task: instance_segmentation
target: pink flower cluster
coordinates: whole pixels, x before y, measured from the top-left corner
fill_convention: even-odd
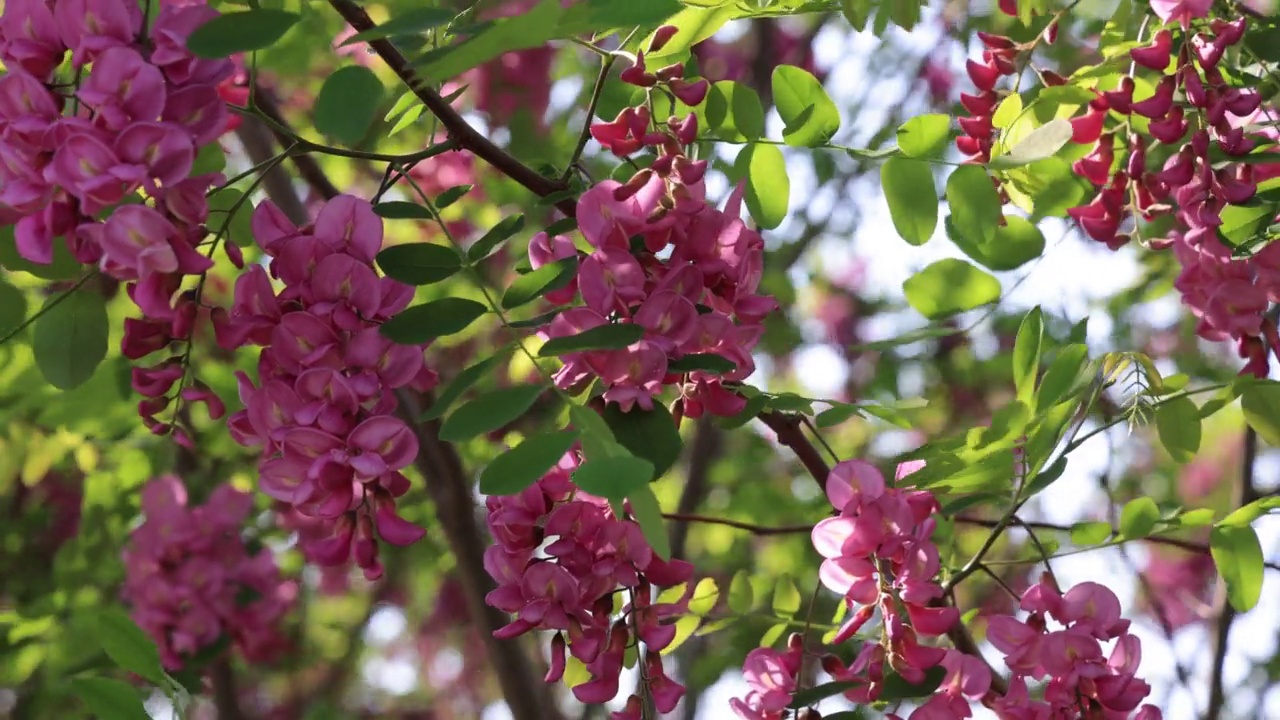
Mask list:
[[[635,522],[615,516],[606,500],[581,492],[570,479],[580,460],[573,450],[536,483],[517,495],[487,497],[488,526],[496,542],[485,551],[484,566],[499,586],[485,598],[490,605],[516,616],[512,622],[494,633],[499,638],[513,638],[535,629],[555,631],[551,645],[552,663],[546,681],[559,682],[567,665],[566,651],[586,665],[592,679],[571,689],[583,703],[604,703],[616,697],[626,649],[636,640],[645,643],[645,676],[658,712],[671,712],[684,694],[684,687],[665,674],[660,653],[675,638],[676,628],[668,622],[688,611],[689,591],[675,603],[654,603],[653,588],[678,586],[692,578],[692,565],[681,560],[664,561],[656,556]],[[640,698],[632,695],[625,710],[614,714],[614,720],[641,720]],[[616,593],[626,593],[620,616],[614,617]]]
[[[707,161],[692,161],[684,151],[697,138],[696,116],[671,117],[664,127],[652,128],[647,106],[624,109],[613,122],[593,125],[592,137],[623,158],[645,147],[658,150],[656,160],[624,183],[609,180],[597,184],[579,198],[576,213],[579,229],[594,250],[580,261],[575,282],[547,296],[554,302],[569,302],[579,291],[585,305],[561,312],[543,332],[549,338],[571,336],[609,323],[636,324],[645,330],[643,338],[625,349],[578,352],[563,356],[565,365],[554,377],[560,388],[577,388],[599,377],[605,388],[604,399],[628,409],[637,404],[650,410],[655,395],[668,385],[679,385],[686,416],[731,415],[741,410],[745,400],[723,387],[722,381],[742,381],[755,370],[751,351],[763,332],[762,319],[777,307],[773,298],[757,293],[763,272],[763,239],[740,219],[741,188],[730,199],[724,212],[707,203],[703,178]],[[624,73],[624,78],[653,92],[671,92],[692,106],[704,101],[708,82],[681,80],[678,64],[649,74],[642,60]],[[572,238],[539,234],[530,242],[529,253],[533,267],[578,256]],[[693,354],[714,354],[730,361],[735,367],[721,376],[706,370],[672,371],[671,363]],[[669,26],[659,31],[654,48],[669,40],[675,29]]]
[[[966,62],[966,71],[979,94],[960,93],[960,103],[972,117],[960,117],[959,122],[963,133],[956,141],[957,148],[964,154],[970,156],[969,162],[984,164],[990,160],[996,132],[992,124],[992,117],[1001,97],[995,88],[1001,77],[1016,75],[1014,62],[1020,50],[1010,38],[978,31],[978,36],[985,46],[981,63],[969,58]]]
[[[1148,684],[1135,676],[1141,659],[1140,640],[1128,632],[1130,622],[1121,617],[1121,605],[1112,590],[1093,582],[1080,583],[1062,595],[1048,574],[1021,597],[1021,608],[1030,614],[1025,621],[1008,616],[990,617],[986,639],[1005,655],[1005,663],[1012,673],[1008,693],[994,701],[993,708],[1001,718],[1089,717],[1105,720],[1160,720],[1161,712],[1153,705],[1138,706],[1151,690]],[[1030,699],[1026,680],[1044,681],[1042,700]],[[1109,655],[1104,652],[1103,643],[1115,641]],[[1050,618],[1062,629],[1049,629]]]
[[[548,45],[508,52],[467,72],[460,80],[467,86],[466,95],[472,99],[477,109],[486,114],[492,123],[503,126],[509,125],[519,111],[529,112],[529,120],[538,128],[543,128],[551,94],[551,68],[556,50]],[[478,18],[488,20],[519,15],[532,9],[537,0],[515,0],[493,5]]]
[[[745,698],[734,698],[730,700],[730,707],[738,717],[748,720],[782,720],[798,686],[804,656],[802,635],[796,633],[789,636],[787,651],[781,652],[769,647],[760,647],[749,652],[744,661],[743,668],[744,679],[749,689]]]
[[[841,462],[832,469],[826,483],[826,495],[840,514],[817,523],[812,534],[813,545],[825,559],[818,574],[823,585],[843,596],[852,613],[832,641],[840,644],[854,635],[880,610],[884,642],[868,642],[849,668],[832,655],[824,660],[824,669],[838,680],[854,681],[857,685],[844,694],[857,703],[875,702],[881,691],[886,664],[910,683],[922,682],[926,670],[940,664],[946,655],[945,649],[920,644],[919,636],[943,636],[959,620],[957,609],[936,604],[943,592],[936,579],[940,569],[939,551],[930,538],[936,526],[937,501],[929,491],[888,488],[881,473],[870,463],[855,460]],[[920,468],[923,463],[903,463],[896,472],[899,480]]]
[[[236,281],[233,311],[213,313],[219,344],[228,349],[248,344],[261,346],[257,386],[243,373],[238,374],[244,408],[228,421],[233,438],[244,446],[261,446],[260,487],[269,497],[292,505],[300,513],[327,521],[328,533],[321,539],[311,537],[303,548],[309,559],[325,566],[343,565],[352,558],[370,580],[382,575],[374,531],[385,541],[403,546],[418,541],[426,531],[398,517],[394,500],[407,492],[411,483],[400,471],[415,460],[419,444],[413,431],[393,413],[398,406],[393,390],[408,387],[424,390],[434,386],[437,376],[425,366],[422,347],[397,345],[380,334],[378,325],[410,304],[414,288],[377,275],[372,265],[384,239],[382,221],[366,202],[344,194],[325,203],[312,226],[297,228],[269,201],[258,206],[251,221],[255,240],[270,259],[270,273],[285,286],[278,294],[264,266],[252,265]]]
[[[1120,230],[1135,211],[1148,221],[1171,213],[1178,226],[1167,237],[1152,243],[1155,248],[1172,247],[1182,268],[1175,285],[1199,321],[1197,333],[1206,340],[1237,340],[1240,357],[1247,359],[1246,371],[1265,377],[1268,365],[1268,345],[1280,353],[1280,337],[1263,316],[1270,303],[1280,298],[1280,248],[1269,246],[1249,258],[1237,258],[1218,236],[1226,206],[1248,203],[1256,194],[1259,181],[1278,175],[1276,171],[1246,163],[1222,163],[1210,153],[1215,147],[1228,157],[1249,154],[1264,136],[1247,130],[1245,125],[1259,114],[1262,96],[1255,90],[1230,86],[1218,66],[1225,52],[1244,37],[1246,19],[1209,21],[1207,32],[1184,32],[1171,74],[1164,74],[1174,58],[1175,37],[1169,29],[1160,30],[1148,44],[1129,52],[1136,64],[1163,74],[1152,97],[1134,102],[1134,82],[1126,77],[1119,88],[1095,99],[1096,111],[1148,117],[1153,146],[1132,132],[1127,139],[1128,161],[1114,173],[1115,133],[1102,133],[1090,154],[1076,163],[1074,169],[1101,189],[1092,202],[1069,211],[1089,236],[1117,249],[1131,238]],[[1147,153],[1159,151],[1161,145],[1177,148],[1156,172],[1147,169]],[[1208,10],[1187,5],[1162,13],[1163,17],[1200,17]]]
[[[156,640],[164,665],[171,670],[182,667],[183,661],[227,635],[235,648],[250,662],[268,662],[287,648],[287,639],[278,626],[296,598],[296,584],[282,580],[272,554],[264,549],[251,553],[239,533],[252,508],[252,497],[225,484],[217,487],[203,506],[189,507],[186,489],[177,477],[166,476],[150,481],[141,493],[145,521],[133,531],[123,552],[126,574],[123,596],[132,607],[132,618]]]
[[[190,176],[198,148],[214,142],[227,129],[227,114],[217,87],[234,72],[230,61],[196,59],[185,50],[186,36],[218,13],[201,3],[167,3],[148,29],[136,0],[11,0],[0,18],[0,57],[7,70],[0,83],[0,222],[15,223],[17,250],[26,259],[43,265],[52,261],[55,239],[64,238],[73,256],[84,264],[96,263],[109,276],[129,282],[128,293],[146,318],[127,320],[122,354],[134,360],[190,337],[199,307],[191,291],[174,300],[186,275],[201,275],[213,265],[197,248],[207,235],[208,206],[204,193],[223,179],[217,174]],[[135,369],[132,385],[145,397],[138,410],[154,433],[167,434],[173,427],[154,418],[173,399],[167,395],[176,382],[185,401],[206,401],[214,418],[222,413],[221,405],[204,387],[181,387],[185,370],[177,357],[152,367]],[[74,81],[58,77],[68,49]],[[238,264],[238,252],[228,246],[227,251]]]

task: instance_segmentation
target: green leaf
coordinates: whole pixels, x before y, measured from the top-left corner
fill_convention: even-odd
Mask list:
[[[772,625],[761,638],[759,645],[761,647],[771,647],[780,639],[789,627],[788,623],[783,622]]]
[[[894,157],[886,161],[881,168],[881,182],[894,227],[900,236],[910,244],[918,246],[927,242],[932,236],[937,226],[939,205],[932,172],[928,164],[920,160],[898,157]]]
[[[122,669],[140,676],[159,686],[165,686],[165,673],[162,667],[158,650],[152,639],[130,619],[128,615],[115,606],[98,610],[93,616],[96,635],[105,653]]]
[[[1023,166],[1053,156],[1071,140],[1073,132],[1070,120],[1057,118],[1033,130],[1024,137],[1005,154],[993,157],[989,163],[990,167],[996,169],[1008,169]]]
[[[420,7],[409,9],[400,13],[378,26],[351,36],[342,43],[340,47],[371,40],[420,34],[435,27],[449,23],[454,18],[454,13],[442,8]]]
[[[617,0],[581,0],[565,10],[556,34],[561,37],[586,34],[618,28],[637,26],[647,26],[659,23],[681,10],[681,4],[675,0],[648,0],[636,3],[617,2]]]
[[[461,332],[489,310],[485,305],[469,299],[448,297],[407,308],[380,326],[380,333],[398,344],[417,345],[426,343],[436,338]]]
[[[446,81],[470,69],[511,51],[538,47],[555,37],[562,13],[559,0],[543,0],[525,12],[510,17],[498,19],[462,42],[427,53],[412,63],[423,76],[438,82]]]
[[[1243,414],[1247,422],[1266,443],[1274,447],[1280,447],[1280,383],[1268,381],[1248,383],[1240,395]]]
[[[1134,539],[1147,537],[1152,531],[1160,518],[1160,511],[1154,500],[1146,495],[1130,501],[1122,509],[1120,519],[1120,531],[1122,536],[1127,539]]]
[[[728,359],[720,355],[712,353],[695,353],[685,355],[678,359],[668,362],[668,372],[686,372],[701,371],[719,374],[729,373],[737,369],[737,365]]]
[[[956,169],[947,180],[946,197],[950,210],[952,221],[957,232],[973,243],[988,243],[994,240],[1002,213],[1000,199],[991,178],[983,168],[973,165],[965,165]]]
[[[815,423],[818,428],[822,429],[839,425],[853,417],[860,415],[858,406],[850,404],[840,404],[832,407],[820,413],[815,419]]]
[[[11,271],[27,273],[35,277],[46,280],[67,280],[76,278],[82,274],[83,266],[72,255],[64,242],[54,242],[52,262],[48,264],[38,264],[24,258],[18,253],[14,234],[15,230],[14,225],[0,227],[0,265]]]
[[[617,323],[603,325],[583,331],[575,335],[553,338],[547,341],[539,350],[538,355],[542,357],[550,357],[592,350],[605,350],[625,348],[644,338],[645,330],[643,326],[632,323]]]
[[[247,247],[254,244],[252,224],[253,204],[240,190],[233,188],[222,188],[208,199],[209,217],[207,225],[215,236],[228,240],[240,247]]]
[[[748,573],[744,570],[739,570],[732,578],[727,598],[727,603],[730,610],[736,614],[743,615],[751,611],[754,605],[754,594]]]
[[[314,110],[314,120],[316,130],[347,145],[354,145],[364,138],[376,117],[384,95],[383,85],[373,71],[361,65],[350,65],[339,69],[327,77],[315,101]]]
[[[1033,400],[1043,337],[1043,319],[1041,310],[1038,305],[1025,316],[1019,328],[1015,341],[1012,358],[1013,368],[1013,377],[1018,399],[1030,406]]]
[[[725,80],[712,84],[708,92],[703,111],[706,121],[706,131],[717,138],[731,142],[746,142],[760,138],[765,132],[765,115],[759,96],[755,90],[748,85]]]
[[[1176,519],[1177,523],[1180,527],[1203,527],[1214,523],[1215,512],[1210,508],[1198,508],[1185,511],[1178,515]]]
[[[671,554],[668,535],[659,501],[651,488],[646,485],[628,495],[631,506],[631,511],[645,538],[653,549],[653,552],[665,561],[670,560]]]
[[[688,603],[689,612],[695,615],[704,616],[710,613],[714,608],[720,596],[719,588],[715,578],[706,577],[699,581]]]
[[[652,463],[654,474],[651,479],[656,480],[672,466],[679,456],[682,448],[682,440],[671,414],[661,403],[655,403],[652,411],[637,407],[625,412],[615,403],[609,403],[601,414],[617,441],[633,455],[644,459]]]
[[[194,160],[189,176],[193,177],[202,175],[222,172],[226,166],[226,152],[219,142],[215,141],[199,149]]]
[[[687,55],[692,46],[714,35],[724,24],[738,15],[738,9],[729,4],[724,4],[717,7],[706,8],[698,7],[687,7],[667,19],[664,24],[669,24],[677,27],[677,32],[660,51],[645,56],[650,67],[658,68],[672,61],[666,59]],[[653,38],[651,33],[638,44],[639,49],[647,49]],[[660,62],[657,58],[664,58]]]
[[[519,493],[531,485],[550,469],[557,464],[578,438],[579,432],[575,430],[542,433],[525,439],[520,445],[498,456],[482,471],[479,481],[480,492],[487,495],[511,495]]]
[[[529,273],[516,278],[504,293],[501,302],[502,309],[512,309],[528,303],[544,295],[567,285],[576,274],[578,267],[577,257],[570,257],[543,266]]]
[[[951,138],[951,119],[949,115],[930,114],[912,117],[897,130],[897,145],[908,158],[931,159],[941,156],[950,144]]]
[[[464,184],[451,187],[443,191],[436,197],[435,206],[437,210],[442,210],[450,206],[473,189],[474,186],[470,184]]]
[[[773,70],[772,87],[775,106],[785,125],[783,137],[787,145],[801,147],[818,147],[826,144],[840,128],[840,116],[837,108],[819,81],[810,73],[798,67],[787,65],[779,65]]]
[[[1074,343],[1062,348],[1047,369],[1041,381],[1036,403],[1037,413],[1041,413],[1059,402],[1077,383],[1081,377],[1087,362],[1088,349],[1084,344]]]
[[[49,310],[34,322],[33,349],[36,364],[44,378],[57,389],[69,390],[87,382],[106,355],[109,333],[108,317],[102,295],[86,287],[80,287],[64,297],[60,295],[49,298],[43,306]]]
[[[922,682],[913,684],[904,679],[901,675],[891,670],[885,673],[881,694],[878,699],[882,701],[891,701],[923,697],[933,694],[941,684],[946,675],[946,669],[940,665],[925,670],[925,678]]]
[[[627,454],[604,455],[587,459],[573,474],[572,479],[577,486],[588,493],[612,500],[621,500],[637,493],[642,489],[646,489],[653,474],[653,465],[646,460]]]
[[[100,677],[73,677],[68,680],[68,684],[71,689],[70,696],[79,698],[99,720],[151,720],[138,691],[124,682]]]
[[[456,250],[451,247],[424,242],[391,246],[379,252],[376,259],[379,267],[387,276],[410,285],[421,286],[439,282],[457,273],[462,267],[462,259]]]
[[[27,300],[25,294],[20,290],[2,279],[0,279],[0,337],[5,337],[22,325],[27,315]]]
[[[929,319],[937,319],[975,308],[998,300],[1001,293],[1000,283],[994,276],[961,260],[955,259],[945,259],[933,263],[915,274],[904,283],[904,290],[909,304]]]
[[[192,32],[187,40],[187,48],[196,58],[219,59],[238,53],[264,49],[276,43],[300,18],[298,14],[275,9],[254,9],[246,11],[225,13],[212,19]]]
[[[386,201],[373,205],[373,212],[384,219],[434,220],[434,216],[428,208],[417,203],[405,201]]]
[[[487,257],[501,244],[518,232],[524,227],[525,219],[521,213],[503,219],[472,245],[467,252],[468,260],[473,263],[480,261]]]
[[[791,578],[784,575],[775,586],[772,602],[773,609],[779,616],[794,617],[800,610],[802,599],[800,592]]]
[[[1226,583],[1229,603],[1239,612],[1246,612],[1256,606],[1261,594],[1265,568],[1263,553],[1254,528],[1247,526],[1218,526],[1213,528],[1210,534],[1210,550],[1219,573]]]
[[[455,401],[495,366],[506,358],[508,352],[504,350],[497,353],[464,369],[442,390],[430,408],[419,419],[424,422],[436,419],[444,415]]]
[[[858,681],[833,681],[799,691],[794,694],[791,702],[787,707],[793,709],[801,709],[818,703],[822,700],[842,693],[859,685]]]
[[[1157,405],[1155,411],[1157,430],[1161,442],[1174,461],[1181,464],[1189,462],[1198,452],[1201,441],[1201,420],[1199,414],[1199,409],[1193,401],[1185,397],[1176,397],[1164,401]]]
[[[458,442],[467,440],[479,435],[497,430],[511,423],[523,415],[546,389],[544,385],[522,385],[489,391],[458,407],[444,422],[440,430],[440,438],[448,442]]]
[[[1089,546],[1098,545],[1106,541],[1111,537],[1113,530],[1110,523],[1102,521],[1092,521],[1090,522],[1080,522],[1071,526],[1070,535],[1072,542],[1078,546]]]
[[[1222,526],[1238,526],[1249,525],[1255,520],[1275,509],[1280,508],[1280,497],[1270,495],[1251,502],[1232,512],[1222,519],[1218,524]]]
[[[774,229],[781,224],[787,213],[790,195],[790,187],[785,160],[780,149],[774,145],[762,144],[746,145],[739,153],[735,161],[735,174],[739,177],[746,176],[745,202],[752,217],[759,226],[766,229]]]
[[[1004,215],[1005,224],[996,228],[994,239],[989,242],[975,242],[969,237],[959,232],[950,216],[945,221],[947,235],[967,256],[991,270],[1006,271],[1015,269],[1040,256],[1045,249],[1045,240],[1042,231],[1034,224],[1025,218],[1017,215]]]

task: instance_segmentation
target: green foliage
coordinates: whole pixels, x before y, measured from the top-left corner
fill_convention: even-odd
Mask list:
[[[731,142],[750,142],[763,136],[765,129],[765,115],[758,93],[750,86],[730,81],[719,81],[712,84],[705,99],[702,112],[706,132],[717,138]]]
[[[48,298],[41,310],[42,314],[35,322],[32,345],[37,366],[45,379],[56,388],[68,390],[78,387],[89,380],[106,355],[109,330],[105,303],[101,295],[84,286]]]
[[[628,494],[632,513],[644,536],[657,556],[664,560],[669,560],[671,556],[671,551],[665,523],[659,503],[651,488],[644,486]]]
[[[259,50],[270,47],[277,42],[300,20],[300,16],[294,13],[276,9],[261,8],[244,11],[225,13],[212,19],[192,32],[187,41],[187,48],[196,56],[202,58],[222,58],[238,53]]]
[[[774,70],[772,78],[772,90],[776,107],[785,125],[783,137],[787,145],[802,147],[816,147],[826,144],[840,128],[840,117],[837,108],[820,83],[813,75],[800,68],[787,65],[779,65]]]
[[[1001,293],[1000,283],[995,277],[963,261],[954,259],[945,259],[933,263],[911,277],[904,284],[904,290],[909,304],[927,318],[936,319],[981,306],[998,300]]]
[[[539,350],[539,357],[550,357],[591,350],[604,350],[625,348],[642,339],[645,333],[644,326],[632,323],[616,323],[603,325],[585,330],[575,335],[553,338],[547,341]]]
[[[1185,397],[1174,397],[1162,402],[1156,407],[1155,418],[1160,441],[1176,463],[1186,463],[1193,459],[1200,447],[1201,439],[1201,423],[1198,408],[1193,401]]]
[[[448,297],[435,300],[406,309],[380,326],[379,332],[398,344],[416,345],[426,343],[436,338],[461,332],[489,310],[484,304],[464,298]]]
[[[926,162],[918,160],[894,157],[886,161],[881,168],[881,182],[894,226],[900,236],[912,245],[923,245],[931,238],[936,228],[939,209],[932,171]]]
[[[912,118],[899,127],[896,134],[898,146],[906,157],[918,159],[932,159],[941,155],[951,142],[951,119],[948,115],[928,114]]]
[[[736,159],[734,169],[735,174],[746,178],[745,201],[751,216],[761,228],[772,229],[781,224],[788,211],[790,196],[790,184],[784,157],[779,147],[767,144],[750,144],[741,149]]]
[[[317,97],[314,109],[315,126],[318,131],[348,145],[355,145],[365,137],[378,114],[378,110],[385,92],[381,82],[371,70],[358,64],[341,68],[327,77]]]
[[[1149,497],[1143,496],[1129,502],[1123,507],[1120,517],[1120,534],[1127,539],[1133,539],[1142,538],[1150,535],[1160,518],[1160,512],[1155,502]]]
[[[376,258],[378,265],[387,276],[404,283],[420,286],[440,282],[456,274],[462,267],[463,259],[454,248],[424,242],[392,246],[381,251]]]
[[[488,433],[504,427],[524,414],[547,388],[540,385],[522,385],[489,391],[460,406],[447,417],[440,429],[440,438],[450,442],[463,441],[484,433]]]
[[[620,445],[633,455],[649,462],[653,467],[653,479],[659,478],[674,465],[682,450],[682,440],[670,413],[661,403],[655,403],[652,410],[645,410],[637,406],[625,412],[615,403],[609,403],[601,415]]]
[[[950,220],[957,234],[974,244],[989,243],[993,241],[1002,215],[1000,199],[989,175],[981,167],[969,165],[959,167],[949,176],[946,186],[946,198],[951,212]]]
[[[104,651],[117,666],[146,679],[157,685],[166,685],[166,675],[161,665],[160,656],[154,642],[119,608],[105,608],[94,614],[94,624],[97,637]]]
[[[647,487],[648,482],[653,475],[653,465],[646,460],[627,454],[614,454],[590,458],[573,473],[573,480],[576,485],[586,492],[612,500],[620,500],[634,495]]]
[[[523,214],[517,214],[505,218],[488,231],[467,250],[467,257],[470,262],[474,263],[484,259],[494,252],[499,246],[508,240],[524,227],[525,220]]]
[[[122,681],[98,677],[76,677],[68,681],[68,689],[72,695],[80,699],[100,720],[149,720],[150,716],[146,711],[141,697],[137,690]]]
[[[501,300],[501,305],[504,310],[522,306],[546,294],[569,284],[576,275],[578,264],[576,257],[571,257],[554,263],[550,263],[519,277],[508,287]]]
[[[1219,573],[1226,583],[1228,601],[1237,611],[1245,612],[1253,608],[1260,599],[1265,569],[1263,553],[1256,533],[1252,527],[1247,525],[1220,525],[1212,529],[1210,536],[1210,547],[1212,556]]]
[[[531,485],[558,462],[578,438],[579,433],[573,430],[536,434],[496,458],[481,472],[479,484],[481,492],[490,495],[510,495],[519,493]]]

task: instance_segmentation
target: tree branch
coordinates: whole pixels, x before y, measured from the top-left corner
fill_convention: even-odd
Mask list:
[[[825,493],[829,468],[819,452],[804,434],[801,428],[802,423],[799,418],[775,411],[768,411],[758,416],[760,420],[775,432],[780,443],[791,449]]]
[[[1237,615],[1235,608],[1229,603],[1225,581],[1220,579],[1215,602],[1218,609],[1218,616],[1213,635],[1213,656],[1210,685],[1210,694],[1205,716],[1206,720],[1219,720],[1226,703],[1226,695],[1224,685],[1225,662],[1229,644],[1230,629]],[[1244,449],[1241,474],[1234,507],[1242,507],[1260,497],[1254,483],[1254,468],[1258,445],[1257,435],[1251,426],[1247,426],[1244,438]]]
[[[214,663],[210,669],[213,698],[217,720],[245,720],[246,717],[239,706],[234,673],[229,656],[225,654]]]
[[[686,481],[677,505],[676,512],[665,517],[674,521],[670,529],[670,545],[673,558],[684,559],[689,531],[688,523],[702,521],[691,515],[705,499],[709,491],[709,474],[711,465],[723,449],[723,437],[721,429],[713,423],[707,415],[697,421],[690,448]]]
[[[530,191],[542,197],[567,189],[567,183],[543,176],[502,149],[476,130],[423,79],[418,76],[406,59],[389,39],[372,39],[368,44],[439,120],[451,139]],[[350,0],[329,0],[331,4],[353,29],[363,33],[377,26],[361,6]],[[556,207],[568,217],[575,216],[576,205],[570,198],[556,202]]]

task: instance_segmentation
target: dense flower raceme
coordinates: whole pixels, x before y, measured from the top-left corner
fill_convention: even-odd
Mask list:
[[[190,507],[183,483],[172,475],[152,480],[142,491],[143,523],[133,531],[124,550],[126,577],[123,593],[136,623],[155,639],[166,668],[177,669],[189,657],[227,636],[247,661],[255,662],[269,661],[287,648],[287,640],[278,625],[295,600],[296,585],[282,580],[272,554],[264,548],[251,553],[239,533],[252,508],[252,497],[225,484],[218,487],[203,506]]]
[[[127,292],[146,317],[127,321],[122,354],[135,360],[189,338],[199,309],[193,291],[178,294],[184,276],[203,274],[213,263],[196,248],[206,236],[210,212],[204,193],[223,180],[220,174],[191,175],[198,148],[214,143],[229,125],[218,87],[234,73],[231,61],[195,59],[184,47],[188,34],[218,13],[201,3],[165,3],[141,41],[144,18],[135,0],[11,0],[0,18],[0,57],[8,71],[0,80],[0,222],[14,225],[18,252],[33,263],[49,263],[61,237],[79,262],[97,265],[109,276],[129,283]],[[221,415],[221,405],[204,387],[179,381],[185,373],[177,357],[134,371],[133,387],[145,397],[138,410],[154,433],[169,433],[171,426],[154,418],[179,394],[188,402],[207,402],[211,416]],[[233,262],[241,263],[235,247],[226,245]],[[77,82],[67,84],[70,73],[82,73]],[[63,64],[69,49],[70,68]]]
[[[880,611],[881,639],[866,643],[850,667],[828,654],[821,665],[836,680],[853,682],[845,697],[862,705],[879,698],[887,665],[909,682],[920,683],[929,669],[939,665],[946,671],[939,689],[909,715],[909,720],[958,720],[972,717],[971,702],[982,702],[1003,719],[1090,717],[1118,720],[1128,719],[1151,688],[1135,676],[1140,659],[1140,645],[1120,616],[1120,603],[1111,591],[1095,583],[1082,583],[1061,596],[1047,577],[1022,596],[1021,609],[1031,614],[1024,622],[1002,614],[989,619],[988,640],[1005,654],[1013,678],[1007,694],[994,693],[990,669],[981,658],[920,643],[919,638],[945,635],[958,621],[958,610],[935,603],[941,598],[939,551],[930,539],[936,524],[937,502],[929,491],[889,487],[876,467],[857,460],[837,464],[828,476],[827,495],[839,513],[814,527],[813,545],[825,559],[818,574],[823,584],[843,596],[852,614],[832,639],[836,644],[851,638]],[[794,638],[785,654],[765,647],[752,652],[743,666],[749,694],[731,703],[735,713],[746,720],[781,720],[795,692],[802,653]],[[1045,681],[1044,700],[1030,700],[1026,681]],[[1139,720],[1158,720],[1160,712],[1146,705],[1131,716]],[[898,482],[920,468],[919,464],[902,464],[897,471]],[[1065,629],[1049,631],[1045,618],[1056,620]],[[1107,657],[1101,643],[1115,640],[1115,646]]]
[[[423,347],[396,345],[378,333],[378,325],[410,304],[413,287],[377,275],[372,266],[383,239],[383,224],[368,202],[344,195],[325,203],[312,226],[297,228],[269,201],[258,206],[252,218],[253,236],[270,260],[269,271],[261,265],[251,266],[237,279],[232,313],[214,312],[219,344],[228,348],[249,344],[261,346],[257,384],[241,372],[238,376],[244,409],[229,420],[232,437],[245,446],[261,446],[260,487],[270,498],[290,504],[300,514],[323,520],[327,531],[321,534],[313,527],[303,538],[303,551],[310,560],[324,566],[339,566],[354,559],[369,580],[381,576],[376,537],[397,545],[408,545],[422,538],[424,530],[400,518],[394,500],[407,492],[411,482],[400,471],[415,460],[419,444],[412,430],[394,414],[398,402],[393,391],[401,388],[430,389],[438,377],[424,365]],[[270,278],[275,277],[285,286],[277,293]]]
[[[675,639],[676,627],[668,622],[688,612],[689,592],[674,603],[654,603],[654,588],[676,586],[691,579],[692,566],[681,560],[664,561],[655,555],[634,520],[616,517],[606,500],[581,492],[570,479],[580,460],[573,450],[536,483],[517,495],[487,498],[488,526],[496,542],[486,550],[484,565],[499,586],[486,597],[488,604],[515,616],[512,622],[494,633],[501,638],[515,637],[533,630],[553,631],[548,682],[558,682],[564,674],[568,653],[585,665],[592,679],[571,689],[583,703],[604,703],[617,696],[625,651],[637,639],[648,649],[644,659],[649,690],[659,713],[672,712],[685,689],[665,674],[660,653]],[[640,720],[640,698],[632,695],[625,710],[614,714],[615,720]]]
[[[605,384],[604,400],[618,403],[625,411],[635,405],[652,409],[653,397],[667,385],[679,385],[687,417],[738,413],[745,401],[722,386],[722,380],[741,381],[755,369],[751,353],[763,330],[762,319],[777,307],[774,299],[757,293],[763,270],[763,239],[740,219],[741,189],[734,193],[723,212],[707,202],[703,180],[707,161],[692,161],[683,151],[696,137],[696,116],[673,117],[663,126],[653,126],[647,106],[624,109],[612,123],[597,123],[590,129],[594,139],[623,158],[645,148],[657,149],[657,159],[626,182],[602,181],[579,197],[576,214],[579,229],[593,250],[580,261],[575,282],[547,296],[553,302],[568,302],[579,291],[585,305],[561,312],[543,332],[551,338],[573,335],[611,322],[641,325],[645,337],[625,349],[565,354],[565,365],[554,378],[561,388],[577,388],[597,377]],[[692,106],[706,97],[708,82],[682,79],[679,64],[648,73],[642,52],[637,63],[622,73],[623,80],[648,88],[664,88]],[[535,267],[578,256],[572,238],[539,233],[529,244],[530,263]],[[721,376],[706,371],[680,372],[670,369],[671,362],[693,354],[718,354],[736,366]],[[656,48],[672,34],[660,31]]]

